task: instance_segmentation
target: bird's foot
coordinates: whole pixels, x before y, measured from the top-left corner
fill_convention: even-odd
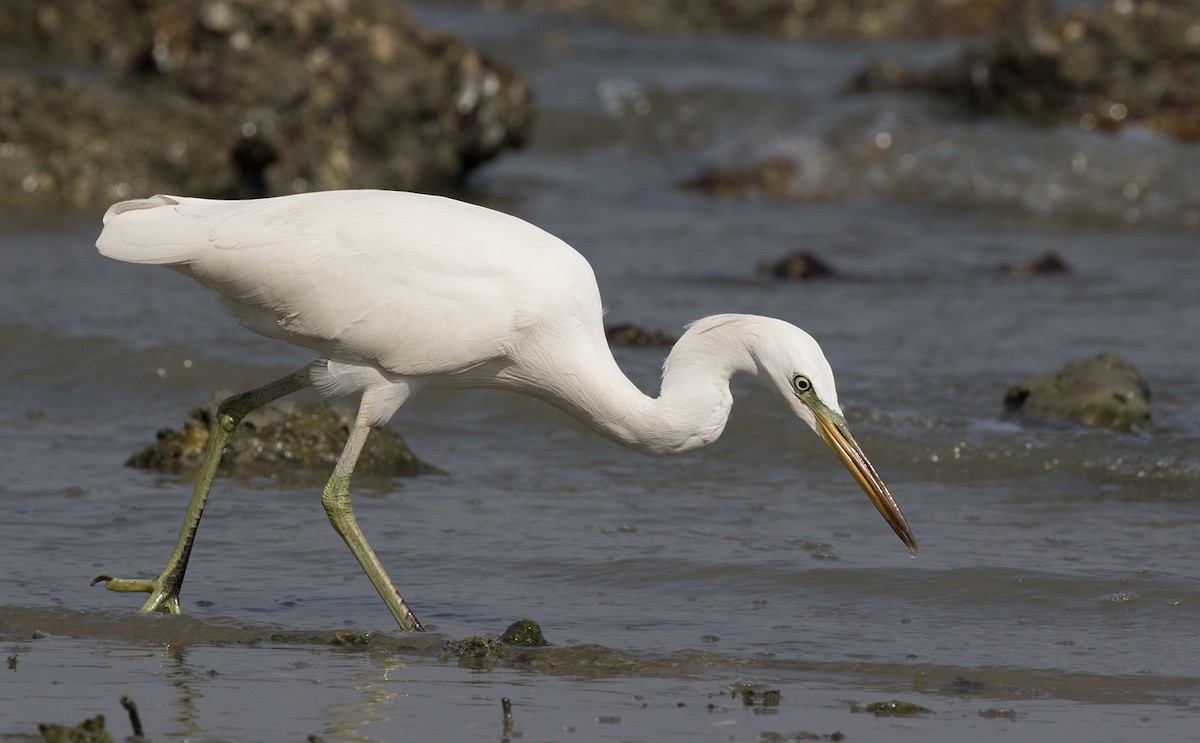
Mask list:
[[[150,593],[149,597],[140,609],[141,613],[150,613],[155,612],[173,614],[181,614],[178,594],[179,590],[178,585],[171,586],[169,581],[160,576],[155,579],[132,579],[116,578],[106,575],[99,575],[91,582],[92,586],[102,582],[108,590],[119,592],[131,592]]]

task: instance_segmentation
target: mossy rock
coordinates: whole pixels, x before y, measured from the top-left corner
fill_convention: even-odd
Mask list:
[[[1013,386],[1006,393],[1004,403],[1008,412],[1047,419],[1073,420],[1089,426],[1127,430],[1148,422],[1150,418],[1150,391],[1144,379],[1133,366],[1114,353],[1103,353],[1096,357],[1068,363],[1056,373],[1035,377]]]
[[[539,624],[533,619],[521,619],[512,623],[501,636],[501,641],[509,645],[528,647],[543,647],[551,645],[544,636]]]
[[[349,410],[333,408],[323,401],[308,403],[274,402],[247,415],[227,443],[219,472],[241,476],[271,476],[282,470],[306,470],[328,474],[339,457],[348,437],[354,414]],[[189,411],[182,429],[160,429],[155,443],[130,457],[126,464],[134,468],[153,469],[172,474],[191,472],[199,467],[220,399],[219,395],[206,405]],[[442,472],[417,458],[398,433],[385,426],[371,431],[356,467],[356,472],[386,476],[412,476]]]
[[[39,725],[39,731],[43,741],[47,743],[112,743],[112,738],[106,729],[104,715],[98,715],[93,718],[87,719],[75,726],[67,726],[51,723],[43,723]]]

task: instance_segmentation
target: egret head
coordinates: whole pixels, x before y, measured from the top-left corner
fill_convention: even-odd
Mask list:
[[[756,360],[759,378],[767,385],[778,390],[797,417],[805,421],[826,443],[863,489],[886,521],[914,555],[917,550],[916,542],[897,504],[862,449],[851,434],[839,404],[832,371],[817,342],[803,330],[780,320],[778,332],[771,333],[770,341],[757,344]]]

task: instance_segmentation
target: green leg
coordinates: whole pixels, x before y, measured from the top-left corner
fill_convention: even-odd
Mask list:
[[[175,547],[163,571],[154,579],[125,579],[102,575],[93,580],[92,585],[103,582],[108,590],[120,592],[142,592],[151,594],[140,609],[146,613],[157,611],[175,614],[180,613],[179,594],[197,529],[226,443],[241,420],[252,411],[272,401],[310,385],[309,366],[275,381],[250,391],[229,397],[221,403],[212,427],[196,482]]]
[[[322,503],[333,527],[346,543],[364,571],[400,626],[403,631],[424,631],[423,627],[413,614],[388,576],[360,529],[353,512],[349,494],[349,484],[351,475],[370,430],[364,410],[361,408],[333,474],[324,488]]]

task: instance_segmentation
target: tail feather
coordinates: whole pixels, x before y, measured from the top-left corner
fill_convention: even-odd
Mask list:
[[[107,225],[112,218],[131,211],[155,208],[160,206],[177,205],[181,202],[176,197],[160,194],[149,198],[128,200],[115,203],[107,210],[102,222]]]
[[[97,250],[106,257],[133,263],[170,264],[185,261],[195,248],[195,240],[187,234],[180,234],[181,223],[175,219],[176,207],[182,203],[180,198],[167,195],[157,195],[149,198],[118,202],[109,208],[103,218],[104,227],[96,243]]]

